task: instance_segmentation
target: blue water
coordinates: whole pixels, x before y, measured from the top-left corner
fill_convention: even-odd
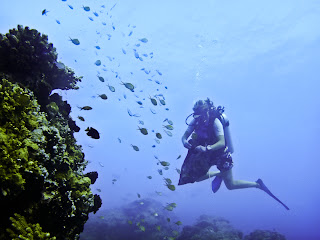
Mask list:
[[[318,122],[320,115],[319,79],[320,55],[320,6],[319,1],[239,1],[145,1],[139,0],[133,1],[35,0],[31,1],[2,0],[0,11],[0,32],[4,33],[20,24],[28,26],[48,35],[59,55],[58,59],[75,71],[77,75],[84,77],[79,90],[65,91],[57,90],[72,106],[71,116],[76,120],[82,131],[74,134],[90,162],[86,171],[99,171],[99,178],[92,188],[93,192],[101,195],[104,209],[118,207],[137,199],[137,193],[164,202],[176,202],[178,206],[174,211],[184,224],[192,224],[199,215],[206,214],[227,218],[237,228],[247,233],[256,229],[277,230],[291,240],[300,239],[320,239],[319,221],[320,217],[318,180],[320,163],[318,153],[320,128]],[[224,105],[231,124],[231,131],[234,144],[234,178],[252,181],[262,178],[272,192],[290,207],[289,212],[262,191],[251,189],[229,191],[223,186],[215,195],[211,192],[210,181],[180,186],[173,192],[166,188],[154,155],[160,159],[171,163],[169,170],[164,170],[164,176],[172,179],[176,185],[179,177],[175,168],[181,168],[187,150],[181,145],[181,137],[186,129],[185,118],[191,113],[194,101],[210,97],[216,105]],[[167,106],[153,106],[148,98],[163,93]],[[163,121],[166,117],[173,121],[173,136],[169,137],[163,130]],[[98,140],[89,138],[83,130],[88,127],[95,127],[102,137]],[[143,121],[150,134],[145,136],[138,131],[139,120]],[[135,87],[135,93],[120,85],[120,81],[132,83]],[[163,137],[160,144],[155,142],[155,132],[160,132]],[[76,107],[87,105],[92,106],[93,110],[85,112]],[[102,100],[96,95],[105,93],[109,100]],[[74,45],[69,39],[79,39],[81,45]],[[141,117],[129,116],[127,108]],[[140,148],[139,152],[134,151],[130,144],[136,145]],[[110,91],[107,84],[115,86],[115,92]],[[77,115],[85,117],[85,123],[78,120]],[[136,101],[142,101],[145,108],[140,108]],[[83,6],[90,6],[90,12],[84,11]],[[93,64],[98,60],[102,60],[100,67]],[[97,75],[104,77],[105,82],[99,81]],[[157,196],[156,191],[162,191],[164,196]],[[44,9],[48,11],[46,15],[40,14]],[[136,58],[136,51],[142,59]],[[150,107],[157,113],[152,114]],[[112,179],[118,180],[112,185]],[[138,40],[144,38],[149,42]]]

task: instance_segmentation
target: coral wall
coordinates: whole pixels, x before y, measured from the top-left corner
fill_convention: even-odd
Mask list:
[[[57,94],[50,95],[53,89],[77,89],[76,83],[82,79],[74,76],[73,71],[69,68],[58,68],[56,49],[49,43],[46,35],[42,35],[34,29],[24,28],[19,25],[18,30],[12,29],[5,35],[0,35],[0,193],[1,223],[5,223],[0,230],[0,239],[78,239],[90,212],[96,212],[101,205],[100,196],[91,194],[90,185],[96,180],[90,176],[97,176],[97,174],[91,174],[85,175],[83,172],[87,164],[81,146],[77,145],[73,133],[80,130],[69,115],[71,109],[70,105]]]

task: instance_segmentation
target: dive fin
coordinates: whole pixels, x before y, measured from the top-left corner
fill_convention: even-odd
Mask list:
[[[212,191],[215,193],[218,191],[221,185],[222,181],[222,177],[218,176],[216,176],[212,182]]]
[[[271,193],[271,192],[265,185],[261,179],[258,179],[256,182],[260,185],[261,189],[262,190],[264,191],[273,198],[281,204],[288,210],[289,210],[289,208],[275,196]]]

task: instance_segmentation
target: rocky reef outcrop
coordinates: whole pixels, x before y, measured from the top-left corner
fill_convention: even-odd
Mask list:
[[[239,230],[233,228],[229,221],[223,218],[213,217],[205,215],[201,215],[197,220],[195,224],[191,226],[184,226],[183,230],[179,236],[176,240],[194,240],[198,239],[215,240],[222,240],[220,239],[229,240],[241,240],[244,234]]]
[[[0,233],[0,239],[78,239],[90,212],[96,212],[101,205],[100,196],[91,194],[90,185],[97,179],[97,174],[83,174],[87,163],[80,145],[77,145],[73,133],[80,130],[69,115],[71,109],[70,105],[57,94],[50,95],[53,89],[77,89],[76,83],[82,79],[77,77],[71,69],[57,62],[57,53],[52,43],[48,43],[47,35],[41,35],[37,30],[19,25],[17,29],[12,29],[5,35],[0,34],[0,207],[1,211],[0,220],[1,224]]]
[[[245,236],[244,240],[286,240],[285,236],[279,233],[274,231],[264,230],[256,230],[252,232],[249,235]]]
[[[122,239],[139,240],[174,239],[179,233],[180,226],[177,225],[178,220],[174,213],[168,210],[159,201],[148,198],[134,201],[120,208],[107,210],[100,210],[98,216],[89,219],[85,226],[84,232],[80,236],[80,240],[96,240],[101,239],[124,240]]]

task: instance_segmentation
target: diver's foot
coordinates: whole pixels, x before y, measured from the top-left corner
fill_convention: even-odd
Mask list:
[[[264,191],[269,192],[271,191],[266,187],[266,186],[261,179],[259,179],[255,182],[258,184],[257,187],[258,188]]]

